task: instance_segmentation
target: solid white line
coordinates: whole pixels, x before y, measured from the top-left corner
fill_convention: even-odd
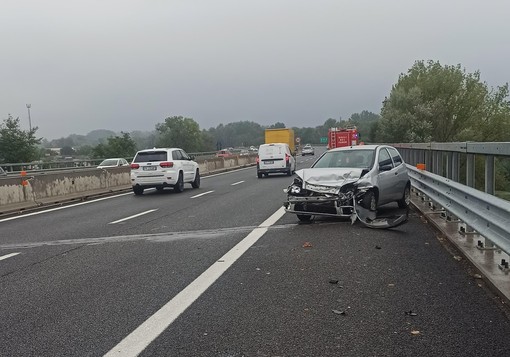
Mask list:
[[[191,199],[203,196],[210,193],[212,193],[215,191],[208,191],[203,193],[190,197]]]
[[[134,218],[147,214],[158,210],[156,209],[152,209],[150,210],[133,215],[128,217],[111,222],[108,224],[114,224],[118,223]]]
[[[93,200],[78,203],[69,205],[62,206],[55,208],[53,208],[42,211],[35,212],[24,214],[20,216],[16,216],[3,219],[0,220],[0,223],[3,222],[21,218],[47,213],[60,210],[69,208],[83,205],[114,198],[126,195],[130,195],[134,194],[131,192],[120,194],[118,195],[105,197]]]
[[[246,182],[244,181],[240,181],[238,182],[230,184],[233,186]]]
[[[104,357],[121,356],[126,357],[137,356],[169,326],[196,300],[238,259],[261,237],[267,232],[268,228],[284,215],[285,211],[282,207],[259,226],[252,231],[241,241],[222,257],[218,260],[189,285],[126,337],[117,345],[108,352]]]
[[[126,195],[133,195],[132,191],[131,192],[124,193],[112,196],[105,197],[83,202],[78,203],[74,204],[66,205],[41,211],[29,213],[17,216],[10,217],[8,218],[0,219],[0,223],[8,221],[32,216],[51,212],[69,208],[97,202],[109,199],[111,199]],[[227,174],[235,173],[236,172],[246,170],[253,169],[253,167],[248,167],[240,169],[226,172],[201,177],[201,179],[205,179]]]
[[[17,253],[12,253],[4,256],[0,256],[0,261],[17,255],[20,254],[19,252]]]

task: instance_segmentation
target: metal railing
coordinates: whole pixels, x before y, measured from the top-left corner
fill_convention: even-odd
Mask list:
[[[447,219],[453,221],[459,221],[464,224],[461,232],[468,233],[477,233],[485,238],[485,247],[496,247],[510,255],[510,202],[495,196],[495,158],[510,158],[510,142],[481,143],[477,142],[460,142],[458,143],[424,143],[392,144],[399,150],[408,166],[413,187],[419,191],[430,203],[432,208],[444,211],[443,216]],[[475,189],[475,162],[478,157],[483,157],[483,173],[484,191]],[[425,170],[414,168],[418,164],[424,164]],[[461,171],[461,167],[465,167],[465,172]]]

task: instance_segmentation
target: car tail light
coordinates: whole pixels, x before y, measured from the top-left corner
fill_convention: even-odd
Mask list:
[[[140,165],[138,164],[133,163],[133,164],[130,165],[131,169],[139,169]]]
[[[285,154],[285,158],[286,162],[289,162],[290,158],[291,157],[287,154]]]
[[[260,159],[258,155],[256,158],[256,163],[259,163],[260,161]]]
[[[173,167],[174,163],[173,165],[173,162],[161,162],[160,165],[160,167],[165,168],[169,168]]]

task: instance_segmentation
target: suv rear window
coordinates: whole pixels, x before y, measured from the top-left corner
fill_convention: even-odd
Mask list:
[[[149,152],[141,152],[137,153],[136,157],[135,157],[133,162],[137,163],[142,162],[154,162],[167,161],[167,152],[165,151],[153,151]]]

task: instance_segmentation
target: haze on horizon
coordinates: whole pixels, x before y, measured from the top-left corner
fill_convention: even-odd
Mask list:
[[[483,2],[471,0],[429,1],[307,0],[266,0],[250,1],[228,0],[124,0],[50,1],[18,0],[0,5],[0,39],[2,45],[0,103],[1,121],[9,114],[20,118],[23,128],[28,129],[27,103],[31,104],[32,126],[38,126],[37,136],[51,139],[103,129],[128,132],[135,130],[149,131],[169,116],[180,115],[193,118],[204,129],[232,122],[248,120],[264,125],[282,122],[288,126],[315,127],[329,118],[347,118],[365,109],[379,114],[382,102],[398,79],[399,74],[407,71],[416,60],[432,60],[451,65],[460,64],[469,72],[480,71],[482,78],[491,88],[505,84],[510,79],[510,49],[507,45],[510,34],[510,1],[496,0]]]

